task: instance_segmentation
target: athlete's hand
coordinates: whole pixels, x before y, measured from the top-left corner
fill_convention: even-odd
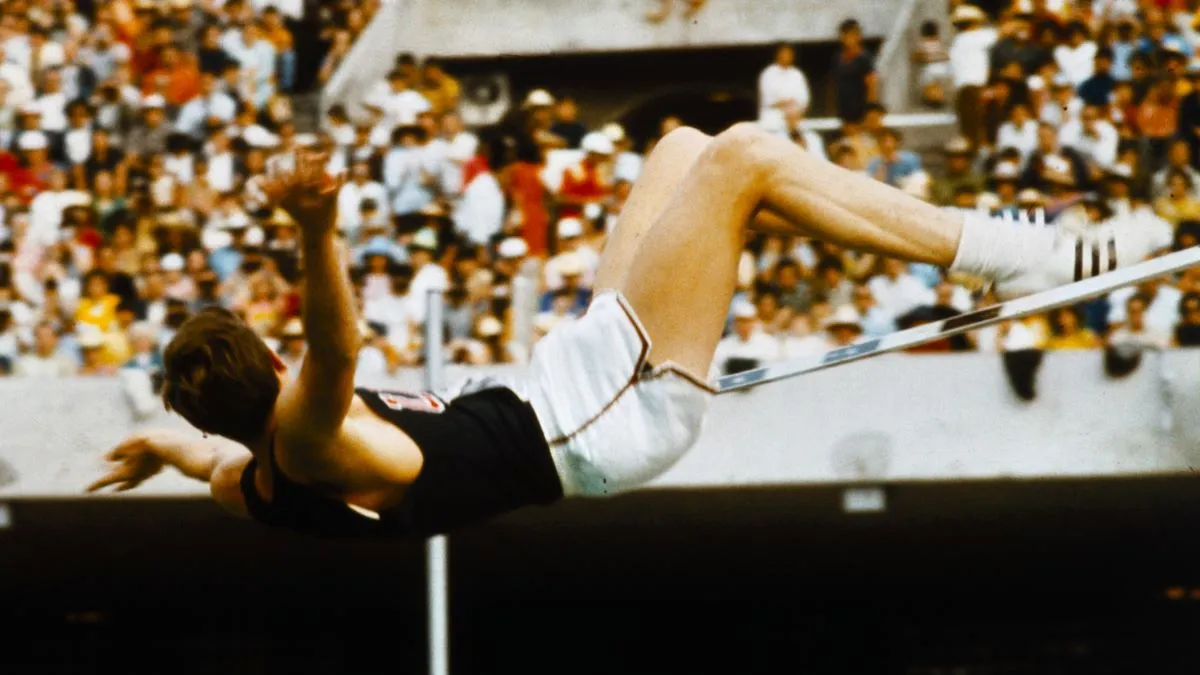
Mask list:
[[[106,455],[105,460],[114,464],[106,475],[93,483],[87,488],[87,492],[95,492],[109,486],[116,485],[116,492],[122,492],[136,488],[146,480],[160,472],[166,464],[163,454],[152,433],[141,433],[131,436]]]
[[[264,179],[258,185],[268,203],[282,208],[299,226],[303,235],[314,237],[330,234],[336,226],[337,216],[337,198],[344,179],[330,177],[325,170],[329,157],[327,152],[300,149],[296,151],[294,170],[282,172]]]

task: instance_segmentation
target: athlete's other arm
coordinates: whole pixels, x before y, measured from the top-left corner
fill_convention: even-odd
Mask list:
[[[134,489],[169,465],[184,475],[209,484],[212,496],[222,507],[238,516],[248,517],[238,481],[252,455],[241,445],[220,437],[197,438],[191,433],[168,429],[139,432],[126,439],[105,457],[114,465],[108,473],[87,488],[87,492],[95,492],[113,485],[118,493]]]

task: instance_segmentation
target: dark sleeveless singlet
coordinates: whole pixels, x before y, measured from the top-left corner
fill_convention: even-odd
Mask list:
[[[388,535],[426,537],[474,524],[525,506],[552,504],[563,497],[563,489],[537,417],[531,406],[507,388],[492,388],[465,395],[447,403],[430,394],[357,389],[356,394],[379,416],[396,425],[415,441],[423,456],[423,466],[398,505],[381,511],[377,520],[361,513],[341,501],[289,480],[279,469],[273,449],[270,455],[273,495],[269,504],[258,494],[254,479],[257,462],[252,459],[242,475],[241,488],[251,517],[263,523],[325,537],[344,538]]]

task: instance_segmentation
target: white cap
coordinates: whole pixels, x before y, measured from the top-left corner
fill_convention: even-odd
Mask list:
[[[242,130],[242,139],[250,146],[256,148],[274,148],[280,145],[279,137],[260,126],[255,125]]]
[[[600,132],[592,132],[584,136],[581,143],[581,147],[585,152],[605,155],[611,155],[614,151],[613,141],[606,135]]]
[[[1039,204],[1044,202],[1044,196],[1037,190],[1030,187],[1019,192],[1017,196],[1017,202],[1020,204]]]
[[[48,139],[45,134],[39,131],[29,131],[22,134],[18,140],[18,149],[23,150],[44,150],[48,148]]]
[[[823,323],[823,327],[827,329],[834,327],[852,327],[860,331],[862,330],[860,321],[861,319],[859,313],[852,306],[844,305],[837,308],[834,313],[826,318]]]
[[[1018,178],[1020,173],[1018,164],[1012,162],[1001,162],[996,165],[993,170],[993,176],[995,179],[1010,180],[1014,180]]]
[[[302,338],[304,335],[304,331],[302,321],[297,317],[293,317],[286,322],[280,335],[285,338]]]
[[[317,134],[309,133],[299,133],[294,136],[294,142],[297,146],[306,147],[316,145],[318,138]]]
[[[410,245],[412,247],[432,251],[436,251],[438,244],[438,240],[437,233],[432,229],[427,227],[419,230],[414,236]]]
[[[517,237],[510,237],[503,240],[498,247],[498,254],[501,259],[510,259],[521,258],[528,254],[528,246],[524,239]]]
[[[149,109],[160,109],[165,108],[166,102],[162,95],[156,94],[152,94],[145,97],[142,102],[143,107]]]
[[[163,271],[172,272],[182,271],[184,268],[184,259],[179,253],[170,253],[163,256],[160,262],[161,267]]]
[[[614,143],[618,143],[622,141],[627,137],[624,128],[619,124],[614,122],[606,125],[602,128],[601,132],[605,135]]]
[[[570,217],[560,219],[557,225],[557,234],[560,239],[572,238],[581,236],[583,232],[583,224],[578,218]]]
[[[582,259],[576,254],[571,252],[561,254],[555,258],[558,273],[563,276],[574,276],[581,275],[584,270],[584,265]]]
[[[758,315],[757,308],[750,302],[745,300],[741,300],[734,303],[733,310],[733,315],[735,319],[757,319]]]
[[[230,246],[233,241],[232,235],[226,230],[211,227],[205,228],[201,235],[201,244],[206,250],[213,251]]]
[[[243,211],[236,211],[227,218],[221,221],[220,224],[223,229],[230,230],[249,228],[250,224],[249,218]]]
[[[499,320],[495,316],[487,315],[480,319],[477,328],[478,333],[483,337],[493,337],[500,334],[503,330],[503,326]]]
[[[265,242],[265,235],[263,231],[260,227],[255,226],[248,229],[245,234],[243,240],[244,245],[253,247],[262,246]]]
[[[524,108],[535,107],[542,107],[554,105],[555,99],[549,92],[544,89],[535,89],[528,94],[523,104]]]
[[[30,101],[21,106],[20,113],[23,115],[41,115],[42,111],[36,102]]]

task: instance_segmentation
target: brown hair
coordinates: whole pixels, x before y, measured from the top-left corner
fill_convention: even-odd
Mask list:
[[[281,388],[273,353],[258,335],[229,310],[209,306],[195,314],[180,327],[164,354],[165,379],[162,391],[163,402],[167,410],[176,412],[199,430],[217,435],[245,444],[255,441],[263,434]]]

